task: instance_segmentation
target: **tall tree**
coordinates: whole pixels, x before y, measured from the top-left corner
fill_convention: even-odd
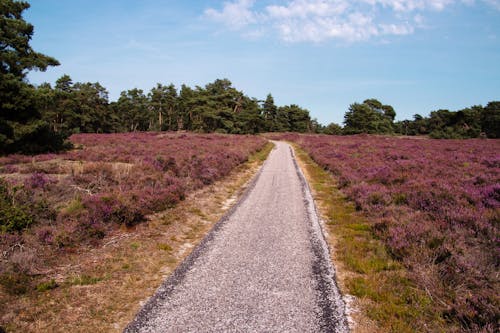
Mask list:
[[[212,131],[217,130],[221,132],[232,133],[236,131],[235,125],[234,114],[242,111],[242,104],[243,94],[233,87],[231,81],[227,79],[219,79],[206,85],[205,88],[207,112],[202,116],[212,122],[212,127],[205,127],[204,131]]]
[[[66,135],[70,135],[74,133],[80,132],[80,122],[78,114],[76,113],[77,103],[75,98],[74,85],[73,81],[69,75],[65,74],[58,79],[56,81],[53,93],[53,104],[52,109],[46,110],[48,111],[42,115],[50,122],[56,132],[64,133]]]
[[[244,95],[240,101],[239,99],[238,109],[235,113],[234,117],[235,119],[237,129],[234,133],[245,134],[255,134],[263,131],[263,122],[260,116],[260,108],[257,99],[252,99]]]
[[[277,130],[276,122],[278,110],[277,106],[275,104],[273,96],[270,94],[268,94],[265,101],[264,101],[262,109],[262,115],[264,119],[265,129],[267,131],[273,132]]]
[[[148,96],[150,104],[150,108],[156,117],[153,128],[157,130],[178,130],[177,117],[178,117],[177,94],[177,90],[173,84],[166,86],[158,83],[156,87],[152,88]]]
[[[292,104],[292,105],[279,108],[286,113],[289,126],[287,130],[295,132],[302,132],[302,133],[311,131],[311,119],[309,115],[309,111],[298,106],[299,105]]]
[[[127,131],[146,131],[151,129],[154,117],[148,108],[148,100],[141,89],[134,88],[130,90],[121,92],[119,99],[115,105],[117,110],[119,110],[120,114],[119,116]]]
[[[31,153],[47,150],[58,150],[62,145],[62,139],[53,132],[49,124],[41,119],[41,115],[36,108],[35,94],[34,87],[28,84],[25,79],[27,74],[30,70],[39,70],[44,71],[50,66],[60,65],[56,59],[34,51],[29,44],[34,32],[34,27],[23,19],[22,13],[31,6],[27,3],[11,0],[1,0],[0,5],[0,153],[6,153],[16,151]]]
[[[74,86],[74,95],[75,107],[74,112],[77,116],[78,121],[78,128],[80,132],[91,133],[111,132],[112,121],[108,106],[108,91],[100,84],[98,82],[94,83],[86,82],[88,83],[76,83]]]
[[[365,133],[369,134],[388,134],[393,132],[393,122],[395,115],[394,109],[388,105],[384,105],[375,99],[368,99],[361,104],[355,103],[350,106],[344,117],[344,134],[351,134]]]

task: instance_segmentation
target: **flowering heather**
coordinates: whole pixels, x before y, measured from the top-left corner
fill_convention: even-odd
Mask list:
[[[500,235],[499,231],[500,211],[500,140],[435,140],[416,138],[399,138],[375,136],[349,136],[339,137],[289,134],[280,138],[296,142],[320,165],[330,170],[338,181],[338,186],[355,205],[372,223],[374,232],[382,239],[393,256],[402,261],[409,270],[414,281],[432,297],[445,319],[459,322],[465,330],[477,330],[494,331],[500,316],[498,291],[500,287],[498,279],[499,273]]]
[[[27,225],[37,225],[38,230],[33,230],[41,242],[63,246],[89,239],[101,238],[114,225],[121,224],[129,226],[143,221],[146,215],[171,207],[184,198],[189,192],[218,180],[247,159],[249,155],[263,147],[267,141],[259,137],[248,136],[181,134],[149,133],[104,134],[81,134],[72,136],[71,141],[78,149],[62,154],[48,154],[31,157],[12,155],[0,158],[0,175],[4,181],[5,193],[11,193],[5,199],[5,210],[12,214],[25,210],[25,215],[16,214],[20,226],[11,226],[9,230],[22,230]]]
[[[44,189],[49,182],[49,180],[47,176],[43,173],[35,172],[30,177],[26,179],[24,185],[26,188],[35,189],[37,188]]]

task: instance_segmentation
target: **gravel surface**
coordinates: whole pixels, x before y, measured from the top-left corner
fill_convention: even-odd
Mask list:
[[[334,271],[329,259],[328,249],[324,240],[307,183],[296,163],[290,145],[276,141],[276,147],[243,197],[214,228],[193,252],[164,283],[124,331],[127,332],[348,332],[344,311],[344,304],[334,281]]]

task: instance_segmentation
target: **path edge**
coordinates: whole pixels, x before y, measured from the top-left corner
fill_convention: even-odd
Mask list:
[[[309,231],[311,235],[311,244],[314,256],[313,261],[313,273],[317,282],[317,300],[320,311],[321,328],[323,332],[330,332],[343,333],[350,332],[346,311],[346,303],[337,284],[336,277],[336,270],[330,258],[330,249],[325,237],[325,232],[322,226],[318,211],[313,198],[310,187],[297,161],[296,155],[293,147],[289,145],[290,151],[296,172],[300,181],[304,197],[304,201],[307,208],[307,216],[309,224]]]
[[[202,254],[208,250],[212,241],[213,241],[217,234],[224,226],[240,205],[244,203],[254,188],[257,182],[260,178],[264,167],[267,163],[269,159],[268,156],[252,179],[237,202],[215,223],[211,229],[201,241],[193,250],[176,268],[166,279],[155,292],[139,310],[134,318],[124,329],[122,333],[136,333],[141,331],[142,324],[148,321],[154,312],[155,308],[171,295],[176,286],[181,283],[192,266]],[[277,148],[273,141],[274,146],[271,152]]]

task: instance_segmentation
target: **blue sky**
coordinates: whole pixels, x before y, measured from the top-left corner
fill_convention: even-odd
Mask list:
[[[53,82],[62,75],[69,74],[75,82],[99,82],[109,90],[111,100],[117,99],[121,91],[138,87],[147,92],[158,82],[202,86],[219,78],[229,78],[235,87],[250,96],[262,99],[271,92],[277,105],[297,104],[307,109],[322,123],[342,123],[344,113],[352,103],[374,97],[396,109],[398,119],[410,119],[417,113],[424,115],[441,108],[455,110],[500,99],[500,0],[229,0],[225,1],[177,0],[30,0],[31,7],[23,16],[36,27],[32,45],[35,50],[57,58],[62,64],[45,72],[31,72],[29,78],[32,83]]]

